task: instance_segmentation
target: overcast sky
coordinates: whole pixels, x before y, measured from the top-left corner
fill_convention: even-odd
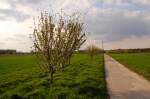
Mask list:
[[[30,39],[29,38],[29,34],[31,34],[33,29],[32,27],[33,25],[33,17],[37,17],[40,13],[40,11],[52,11],[52,9],[55,14],[56,13],[62,9],[67,13],[71,13],[79,11],[85,14],[84,21],[85,25],[86,23],[86,28],[88,32],[88,39],[85,45],[84,46],[92,42],[93,43],[99,45],[97,46],[101,46],[101,42],[103,39],[105,49],[124,48],[146,48],[150,47],[150,0],[0,0],[0,49],[16,49],[19,51],[30,51],[31,49],[32,43]]]

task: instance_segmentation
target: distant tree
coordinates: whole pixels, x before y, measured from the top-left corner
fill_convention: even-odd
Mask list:
[[[57,71],[63,71],[65,67],[65,66],[69,61],[73,53],[80,48],[81,45],[86,41],[85,34],[84,32],[83,34],[83,24],[79,19],[80,17],[75,14],[71,16],[63,16],[62,13],[56,17],[57,16],[53,16],[48,13],[41,13],[41,15],[39,19],[38,24],[34,29],[33,36],[34,47],[36,52],[42,63],[41,67],[44,71],[45,72],[50,74],[50,83],[53,83],[53,74]]]
[[[103,52],[103,50],[95,45],[91,45],[87,47],[87,50],[91,58],[92,60],[94,56]]]

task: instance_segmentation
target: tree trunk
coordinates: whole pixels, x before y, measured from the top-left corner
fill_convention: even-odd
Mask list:
[[[53,68],[51,68],[50,77],[50,82],[51,86],[53,82],[53,76],[54,72]]]
[[[63,72],[64,70],[64,63],[62,63],[61,71]]]
[[[53,72],[51,72],[51,77],[50,82],[52,85],[53,81]]]
[[[70,57],[69,59],[69,62],[68,62],[70,66]]]

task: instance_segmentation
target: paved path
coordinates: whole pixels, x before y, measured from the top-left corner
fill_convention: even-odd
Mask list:
[[[105,65],[106,75],[106,79],[108,91],[109,94],[111,99],[150,99],[150,82],[146,80],[142,77],[131,71],[110,57],[111,56],[106,55],[105,56]]]

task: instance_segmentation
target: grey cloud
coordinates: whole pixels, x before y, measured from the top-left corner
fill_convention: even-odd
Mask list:
[[[17,0],[17,2],[25,4],[37,4],[46,0]]]
[[[10,18],[12,18],[19,22],[21,22],[29,18],[30,17],[32,17],[28,14],[26,14],[22,12],[17,10],[18,9],[17,6],[18,5],[28,6],[32,8],[35,8],[37,3],[38,4],[40,5],[41,1],[42,2],[47,0],[6,0],[6,1],[10,6],[12,8],[6,9],[0,9],[0,14],[1,12],[2,16],[0,16],[0,20],[6,20]]]
[[[12,8],[8,9],[0,9],[0,13],[4,15],[2,16],[0,16],[0,20],[6,20],[10,18],[14,18],[16,21],[21,22],[29,18],[30,17],[32,17],[28,14],[26,14],[20,11],[18,11],[17,5],[20,5],[27,6],[35,10],[36,11],[39,7],[40,9],[41,4],[44,3],[46,4],[47,3],[45,2],[49,0],[6,0],[6,1],[10,6]]]
[[[32,43],[32,42],[29,37],[29,34],[25,34],[17,33],[13,35],[4,39],[7,45],[4,45],[4,49],[6,46],[10,49],[12,49],[12,48],[17,50],[18,51],[30,51],[33,44]],[[1,45],[0,47],[1,49]]]
[[[3,49],[6,44],[5,42],[0,42],[0,49]]]
[[[0,20],[6,20],[6,17],[4,16],[0,16]]]
[[[15,34],[12,36],[7,38],[6,40],[19,42],[23,42],[30,39],[29,36],[29,34]]]
[[[15,6],[17,4],[24,4],[22,5],[26,4],[30,5],[31,4],[38,4],[44,1],[47,1],[45,0],[6,0],[7,2],[13,6]]]
[[[14,9],[0,9],[0,13],[4,15],[0,17],[1,21],[2,19],[5,20],[6,20],[10,18],[14,18],[16,21],[21,22],[29,18],[31,16],[26,14],[25,14]]]
[[[128,6],[124,6],[120,5],[118,6],[114,4],[110,5],[101,5],[101,1],[100,3],[99,0],[93,0],[87,5],[85,9],[81,9],[84,8],[84,5],[79,5],[80,7],[78,7],[78,3],[76,7],[74,3],[65,3],[64,9],[66,8],[66,12],[68,13],[70,9],[71,11],[69,12],[73,12],[77,9],[82,12],[90,12],[89,10],[93,9],[91,8],[95,8],[99,11],[98,12],[95,10],[91,11],[92,14],[88,14],[87,13],[85,22],[87,25],[87,31],[91,33],[90,34],[89,36],[95,39],[100,40],[104,40],[109,42],[112,41],[120,41],[127,38],[134,36],[139,38],[143,36],[150,36],[150,21],[148,21],[144,20],[144,16],[149,14],[150,9],[145,8],[145,6],[141,7],[141,5],[141,4],[136,4],[132,2],[134,0],[122,0],[124,4],[125,3],[126,3],[130,4]],[[17,4],[30,7],[35,11],[37,11],[37,8],[45,10],[49,4],[53,4],[52,8],[56,11],[60,9],[64,2],[63,0],[7,0],[10,5],[11,5],[11,9],[4,10],[0,9],[0,13],[4,16],[0,16],[0,20],[2,20],[12,18],[16,19],[19,22],[21,22],[30,17],[30,15],[25,14],[21,12],[17,11]],[[27,36],[19,34],[17,34],[12,37],[8,38],[9,41],[12,41],[20,43],[21,42],[26,42],[27,44],[29,38]],[[140,14],[134,17],[126,17],[123,10],[126,10],[124,9],[132,11],[137,10],[144,11],[144,14]],[[103,8],[109,9],[109,8],[113,11],[107,11],[107,10],[103,12],[102,11]],[[76,1],[74,0],[76,2],[80,2],[79,0]],[[106,1],[104,0],[103,0],[104,2]],[[97,3],[92,3],[95,2]],[[136,6],[139,5],[140,5],[140,6]],[[43,3],[43,7],[42,5]]]
[[[134,17],[126,17],[123,12],[118,12],[120,13],[112,14],[111,16],[107,16],[103,15],[103,16],[99,14],[94,18],[94,20],[93,22],[93,18],[91,18],[87,19],[88,27],[88,31],[89,31],[93,34],[90,36],[92,36],[96,39],[104,39],[106,41],[118,41],[123,39],[128,38],[132,36],[141,37],[141,36],[150,35],[150,22],[144,20],[144,16],[139,16],[141,15]]]
[[[5,45],[5,43],[4,42],[0,42],[0,46]]]

